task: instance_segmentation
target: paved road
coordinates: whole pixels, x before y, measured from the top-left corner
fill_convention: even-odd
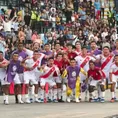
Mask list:
[[[90,103],[86,102],[78,103],[42,103],[36,104],[38,103],[28,104],[24,104],[22,105],[18,104],[14,104],[14,96],[10,97],[10,105],[3,105],[2,101],[2,97],[0,95],[0,118],[93,118],[103,118],[107,116],[112,115],[118,114],[118,103],[110,103],[107,101],[104,103]],[[106,94],[106,98],[108,101],[108,97],[110,100],[110,94],[107,90]],[[118,94],[118,91],[117,92]]]

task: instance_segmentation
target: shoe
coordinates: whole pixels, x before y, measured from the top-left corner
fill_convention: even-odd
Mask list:
[[[21,100],[20,102],[19,100],[19,104],[23,104],[25,103]]]
[[[44,99],[40,99],[40,103],[44,103]]]
[[[30,98],[30,102],[33,103],[34,102],[32,98]]]
[[[53,99],[53,102],[55,103],[59,102],[55,99]]]
[[[79,98],[80,101],[83,99]]]
[[[75,102],[76,100],[76,103],[79,103],[80,102],[78,98],[76,98]]]
[[[68,101],[70,104],[71,101],[69,96],[67,99],[67,103]]]
[[[117,102],[118,102],[118,100],[115,96],[114,100]]]
[[[50,99],[49,98],[47,102],[50,103],[53,101]]]
[[[101,98],[100,102],[103,103],[105,102],[105,99],[103,98]]]
[[[26,99],[25,103],[30,104],[32,102],[28,99]]]
[[[48,102],[51,103],[53,101],[50,99],[48,99]]]
[[[115,98],[113,98],[109,101],[112,103],[116,102],[115,101]]]
[[[58,102],[65,102],[61,99],[59,99]]]
[[[41,102],[37,97],[35,100],[36,103],[41,103]]]
[[[95,100],[91,98],[89,98],[89,102],[95,102]]]
[[[101,100],[101,98],[99,97],[97,98],[96,99],[95,97],[94,102],[100,102]]]
[[[5,100],[5,105],[9,105],[9,102]]]

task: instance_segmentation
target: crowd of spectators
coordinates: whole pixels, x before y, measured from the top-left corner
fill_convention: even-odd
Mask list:
[[[79,40],[82,45],[86,45],[89,50],[91,48],[90,47],[89,43],[94,40],[97,44],[99,49],[103,50],[102,49],[103,46],[107,46],[114,50],[115,46],[115,41],[117,38],[117,33],[118,17],[117,10],[116,12],[115,7],[109,4],[109,0],[104,0],[100,3],[99,0],[64,0],[43,0],[37,1],[35,0],[33,4],[29,7],[24,8],[19,10],[18,8],[2,9],[0,11],[1,16],[0,19],[0,50],[4,52],[5,57],[9,60],[10,59],[10,55],[17,47],[17,42],[24,42],[26,48],[31,49],[32,47],[32,43],[35,42],[39,42],[40,44],[41,49],[44,49],[43,48],[46,43],[50,43],[51,47],[51,49],[55,49],[54,48],[55,43],[60,43],[61,47],[62,48],[66,48],[67,43],[71,43],[73,46],[73,50],[75,47],[75,42]],[[107,18],[105,11],[107,8]]]

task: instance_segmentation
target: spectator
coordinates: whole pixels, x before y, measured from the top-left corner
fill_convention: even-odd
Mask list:
[[[27,29],[25,29],[26,39],[26,46],[29,47],[31,46],[32,40],[31,42],[32,36],[32,31],[28,25]]]
[[[24,28],[22,27],[20,27],[18,33],[18,37],[20,41],[21,42],[25,41],[25,38],[26,36],[24,32]]]
[[[0,32],[0,52],[1,50],[4,54],[5,56],[5,51],[6,43],[2,34]]]
[[[95,11],[96,17],[96,19],[99,20],[100,18],[101,6],[99,1],[97,0],[95,0],[94,5],[95,9],[96,13]]]
[[[39,39],[39,35],[38,35],[37,31],[34,31],[32,35],[32,39],[31,37],[32,41],[36,41],[34,40]]]
[[[27,12],[24,17],[25,25],[29,26],[30,24],[31,17]]]

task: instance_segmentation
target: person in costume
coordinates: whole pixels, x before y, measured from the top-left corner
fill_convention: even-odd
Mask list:
[[[21,63],[25,58],[26,60],[27,55],[23,50],[23,45],[24,47],[23,43],[19,43],[18,45],[18,49],[17,49],[12,53],[15,54],[13,53],[18,53],[18,59]],[[21,82],[22,89],[21,90],[21,94],[23,92],[23,88],[24,78],[23,73],[24,69],[22,65],[21,65],[19,69],[19,78]],[[15,97],[16,103],[18,103],[18,99],[16,95]],[[10,89],[12,89],[11,87]]]
[[[9,65],[8,65],[6,73],[6,77],[4,78],[4,82],[6,86],[5,87],[4,92],[6,97],[5,102],[5,104],[9,104],[8,96],[9,94],[9,85],[12,83],[16,84],[15,85],[15,94],[18,98],[18,103],[21,103],[22,105],[23,102],[21,98],[21,82],[19,76],[19,69],[21,65],[20,61],[18,59],[18,53],[17,52],[13,54],[12,57],[12,58]]]
[[[81,101],[79,101],[80,91],[80,76],[79,78],[80,71],[85,75],[87,75],[86,71],[85,73],[83,69],[76,65],[76,60],[75,59],[71,59],[70,62],[70,66],[67,67],[64,71],[62,75],[62,78],[65,78],[67,75],[67,81],[68,79],[67,86],[67,102],[71,102],[71,98],[70,98],[74,93],[75,95],[75,100],[77,103]]]

